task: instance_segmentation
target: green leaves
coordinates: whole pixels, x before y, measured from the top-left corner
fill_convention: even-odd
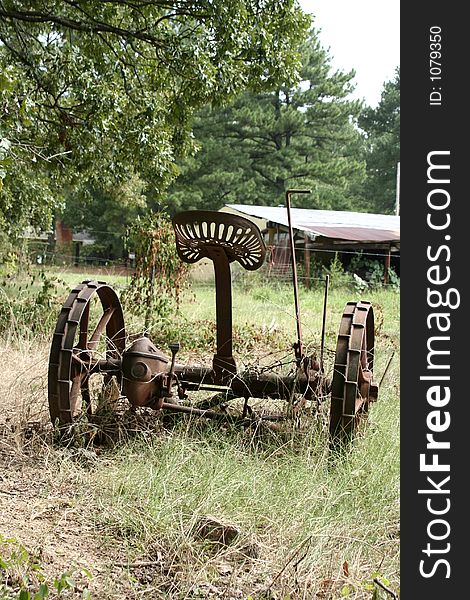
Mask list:
[[[400,72],[397,68],[395,79],[385,83],[380,102],[376,108],[367,108],[359,121],[360,127],[365,131],[367,138],[366,152],[365,156],[367,161],[367,180],[364,186],[364,195],[376,212],[394,213],[396,193],[396,182],[397,164],[400,159]]]
[[[0,138],[0,186],[3,186],[3,179],[6,174],[6,168],[10,160],[8,156],[8,152],[11,146],[11,142],[6,138]],[[2,187],[0,187],[1,192]]]
[[[33,600],[43,600],[49,596],[49,592],[48,587],[46,584],[40,584],[39,589],[39,591],[34,595]]]
[[[72,578],[71,573],[72,572],[66,571],[60,577],[55,579],[53,583],[54,587],[56,590],[58,595],[60,596],[64,590],[73,590],[75,587],[75,582]]]
[[[119,0],[66,2],[47,0],[31,7],[31,2],[3,2],[0,9],[0,97],[3,110],[1,135],[10,140],[15,167],[0,165],[9,200],[0,201],[0,217],[13,223],[31,221],[27,206],[43,217],[35,220],[47,223],[56,205],[48,196],[58,197],[67,188],[76,188],[92,176],[103,187],[124,181],[129,170],[139,172],[160,194],[175,176],[174,161],[192,148],[191,123],[194,112],[210,101],[220,105],[249,86],[259,91],[285,79],[298,77],[299,65],[298,48],[307,31],[309,20],[295,0],[266,0],[260,12],[258,0],[201,0],[196,3],[178,3],[169,11],[165,2],[133,3]],[[13,182],[20,170],[29,180],[39,178],[44,189],[39,202],[26,183],[20,191],[28,202],[16,202],[19,185]]]
[[[0,592],[9,593],[4,597],[19,600],[44,600],[50,597],[45,575],[42,572],[42,566],[38,563],[38,559],[27,551],[25,547],[14,538],[6,538],[0,534]],[[52,585],[58,598],[71,596],[63,593],[68,591],[75,592],[80,591],[83,600],[90,600],[91,598],[88,588],[78,589],[72,571],[66,571],[52,581]],[[81,568],[78,574],[89,579],[93,578],[89,570]]]
[[[365,162],[358,157],[357,146],[363,142],[355,125],[360,111],[360,104],[347,99],[353,73],[331,73],[328,54],[320,46],[316,34],[313,30],[303,48],[301,75],[303,84],[291,86],[287,77],[270,92],[241,94],[230,106],[223,109],[204,109],[195,122],[195,136],[202,149],[195,156],[181,163],[181,176],[171,188],[170,199],[180,206],[191,208],[203,203],[205,207],[218,209],[225,203],[263,204],[272,205],[282,201],[286,189],[293,186],[311,188],[314,193],[305,202],[307,207],[346,209],[354,203],[353,185],[361,183],[365,176]]]
[[[85,246],[81,250],[81,256],[87,256],[109,260],[116,259],[122,259],[124,250],[123,238],[126,234],[127,228],[132,225],[139,216],[143,216],[149,209],[145,195],[146,184],[139,175],[129,169],[125,181],[111,185],[100,185],[100,181],[94,179],[78,189],[69,193],[66,200],[66,206],[59,217],[76,232],[86,230],[95,243]]]
[[[177,253],[173,228],[167,214],[159,211],[137,219],[129,231],[126,242],[128,249],[136,253],[136,269],[129,286],[121,297],[124,305],[135,314],[145,315],[145,328],[148,329],[152,320],[156,321],[167,318],[178,304],[181,290],[188,278],[188,267],[180,259]]]

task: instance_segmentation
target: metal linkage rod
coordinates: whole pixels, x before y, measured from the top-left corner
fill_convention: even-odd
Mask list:
[[[302,336],[301,325],[300,310],[298,288],[298,282],[293,229],[291,215],[291,194],[300,194],[311,193],[311,190],[293,189],[286,190],[286,205],[288,220],[289,237],[290,243],[292,266],[292,272],[294,292],[294,298],[297,329],[297,341],[294,347],[297,363],[299,366],[303,356]]]
[[[323,309],[322,324],[321,339],[320,362],[320,370],[323,374],[324,370],[324,364],[323,360],[324,354],[325,336],[326,328],[326,318],[328,298],[329,279],[329,275],[327,273],[325,280],[324,298]]]

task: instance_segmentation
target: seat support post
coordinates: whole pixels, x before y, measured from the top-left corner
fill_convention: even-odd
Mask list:
[[[230,262],[238,261],[242,267],[248,270],[255,270],[261,267],[265,259],[266,249],[261,232],[255,224],[244,217],[216,211],[187,211],[174,216],[173,223],[178,254],[184,262],[194,263],[205,257],[213,261],[216,287],[216,305],[217,351],[213,358],[213,368],[211,376],[214,383],[225,385],[230,383],[237,371],[236,364],[232,354],[232,292]]]
[[[235,360],[232,355],[233,350],[232,343],[232,298],[231,271],[229,261],[226,253],[223,248],[214,246],[208,249],[208,256],[212,259],[214,266],[216,290],[216,319],[217,341],[217,350],[213,360],[213,368],[216,375],[222,381],[229,377],[237,372]]]

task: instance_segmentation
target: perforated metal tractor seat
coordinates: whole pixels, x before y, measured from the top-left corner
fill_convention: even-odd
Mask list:
[[[255,270],[262,266],[266,253],[266,248],[259,229],[253,222],[240,216],[214,211],[187,211],[177,214],[172,220],[176,238],[177,251],[181,259],[188,263],[195,263],[204,257],[214,259],[213,249],[220,248],[224,250],[229,262],[238,261],[246,270]]]

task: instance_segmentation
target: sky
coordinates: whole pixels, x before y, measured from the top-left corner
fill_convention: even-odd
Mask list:
[[[356,70],[355,83],[357,87],[352,97],[365,99],[367,104],[374,107],[379,103],[384,82],[392,80],[400,59],[400,0],[298,0],[304,11],[314,15],[314,27],[320,30],[320,39],[323,47],[330,50],[332,68],[347,71]]]

